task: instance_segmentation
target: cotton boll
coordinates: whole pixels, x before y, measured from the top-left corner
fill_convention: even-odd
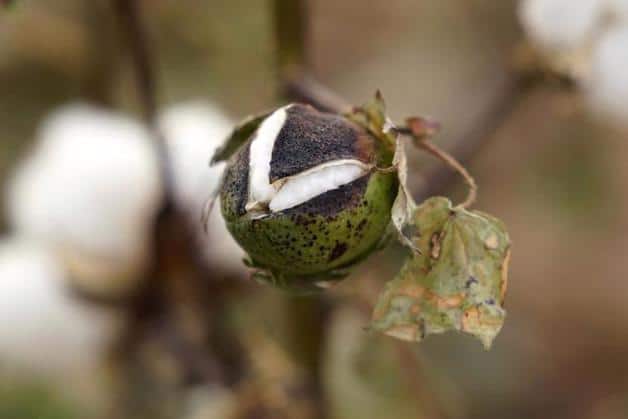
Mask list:
[[[581,47],[589,41],[604,15],[604,0],[522,0],[519,5],[519,18],[528,36],[543,49],[551,51],[563,52]]]
[[[217,148],[221,146],[232,129],[233,123],[214,105],[199,101],[173,105],[164,110],[160,117],[160,126],[167,142],[174,184],[174,197],[178,206],[184,211],[197,232],[201,247],[206,250],[204,254],[211,265],[230,272],[239,273],[244,271],[242,261],[244,254],[228,232],[224,220],[221,215],[219,205],[214,206],[209,216],[206,235],[201,222],[202,211],[207,200],[219,187],[226,164],[220,163],[213,166],[208,165]]]
[[[398,191],[396,173],[374,169],[380,162],[383,168],[392,163],[392,155],[384,144],[365,129],[342,115],[322,112],[304,104],[293,104],[273,112],[252,129],[248,139],[230,159],[220,194],[220,204],[230,232],[245,250],[256,267],[272,272],[274,276],[257,275],[259,279],[284,288],[299,290],[319,286],[320,280],[364,259],[378,247],[390,223],[392,206]],[[272,186],[273,192],[266,195],[262,183]],[[256,167],[264,168],[259,180],[254,172]],[[258,148],[260,142],[269,144]]]
[[[65,281],[65,270],[51,252],[31,242],[6,238],[0,240],[0,279],[2,286],[0,299],[0,364],[17,369],[24,369],[37,374],[65,378],[91,370],[99,364],[120,327],[120,319],[114,312],[82,303],[70,294]]]
[[[149,134],[140,124],[127,117],[84,104],[74,104],[59,109],[46,119],[40,128],[35,151],[18,169],[9,186],[8,201],[8,213],[11,225],[20,233],[50,243],[62,257],[78,285],[90,292],[109,295],[129,292],[136,286],[139,275],[147,260],[151,227],[162,196],[158,165]]]
[[[610,13],[620,21],[624,23],[628,23],[628,0],[606,0],[608,4]]]
[[[586,87],[589,100],[596,110],[620,123],[628,126],[628,70],[628,26],[612,28],[600,39],[593,52],[590,77]]]
[[[170,154],[172,174],[174,178],[174,195],[178,205],[199,220],[206,200],[218,187],[224,168],[224,162],[210,167],[209,162],[216,149],[221,146],[230,131],[233,124],[219,109],[208,103],[199,101],[178,104],[168,107],[161,115],[159,120],[160,126],[168,144],[168,150]]]

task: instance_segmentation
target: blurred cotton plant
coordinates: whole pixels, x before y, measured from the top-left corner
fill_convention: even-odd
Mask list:
[[[1,238],[0,243],[0,279],[3,285],[0,301],[0,364],[29,368],[39,371],[66,373],[83,369],[87,365],[94,365],[115,335],[120,319],[113,311],[94,307],[73,297],[66,283],[66,272],[53,253],[31,241],[15,238]]]
[[[93,370],[102,365],[110,347],[124,337],[126,310],[92,305],[72,294],[73,289],[97,298],[126,298],[138,290],[150,268],[155,224],[165,196],[156,149],[151,135],[142,123],[130,117],[84,103],[75,103],[57,109],[42,122],[32,151],[18,167],[9,182],[7,191],[8,219],[16,239],[4,240],[0,247],[0,278],[5,284],[0,300],[0,367],[26,368],[36,374],[62,379],[77,372],[79,387],[91,388],[98,380]],[[201,210],[208,194],[217,188],[225,164],[209,167],[209,159],[225,138],[231,126],[229,119],[214,105],[201,102],[189,102],[165,108],[159,118],[159,125],[167,141],[169,170],[172,177],[172,200],[198,234],[198,252],[204,255],[214,274],[237,275],[243,272],[242,253],[229,234],[217,206],[209,220],[208,235],[204,234],[201,224]],[[97,397],[113,394],[98,392]]]
[[[153,225],[163,198],[163,190],[156,153],[149,133],[140,122],[126,116],[86,104],[67,105],[55,111],[42,123],[33,152],[18,168],[8,188],[8,211],[10,224],[19,233],[51,245],[69,271],[76,285],[91,294],[102,296],[128,295],[137,288],[149,262]],[[209,167],[209,158],[224,139],[230,127],[229,119],[214,106],[197,101],[165,108],[159,120],[167,141],[174,186],[173,194],[176,203],[200,233],[201,207],[208,195],[216,188],[225,164]],[[213,265],[232,272],[240,269],[242,253],[228,233],[217,208],[209,219],[209,236],[198,234],[203,253]]]
[[[545,62],[552,70],[571,78],[582,88],[588,101],[595,111],[627,126],[628,112],[628,73],[624,70],[628,64],[628,0],[521,0],[519,10],[519,18],[528,37]]]
[[[67,281],[67,273],[52,252],[45,247],[23,238],[0,238],[0,280],[3,284],[0,302],[0,366],[6,378],[8,373],[22,373],[44,381],[63,382],[63,392],[78,399],[86,396],[101,399],[106,381],[103,368],[105,355],[121,331],[122,319],[120,313],[112,309],[90,305],[74,297],[70,292]]]
[[[147,263],[151,228],[162,194],[157,161],[147,132],[140,124],[129,118],[85,104],[73,104],[56,110],[42,123],[34,151],[18,169],[9,187],[8,198],[10,224],[21,234],[49,244],[53,247],[81,288],[100,294],[115,294],[126,293],[137,286],[139,275]]]
[[[225,161],[209,166],[209,160],[226,139],[234,124],[221,110],[214,105],[201,101],[191,101],[170,106],[162,112],[159,119],[160,127],[167,141],[174,184],[174,197],[176,204],[186,215],[199,240],[203,255],[212,266],[219,266],[224,270],[234,274],[243,272],[243,263],[244,253],[229,234],[218,205],[213,208],[207,219],[207,226],[201,224],[203,209],[208,198],[218,190],[226,165]],[[203,231],[206,227],[207,234]]]

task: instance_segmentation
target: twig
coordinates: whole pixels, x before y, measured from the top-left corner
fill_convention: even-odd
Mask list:
[[[137,0],[112,0],[115,11],[131,55],[141,109],[143,119],[151,130],[156,141],[156,147],[160,163],[160,169],[166,197],[164,207],[171,207],[172,177],[166,141],[158,126],[157,107],[157,93],[155,76],[156,72],[153,62],[153,58],[149,46],[147,31],[141,17],[140,7]]]
[[[111,0],[131,57],[143,119],[152,132],[159,161],[164,190],[164,198],[154,223],[153,234],[153,259],[142,288],[132,302],[129,323],[126,335],[120,343],[123,352],[131,350],[146,333],[157,327],[164,336],[161,343],[168,343],[169,348],[188,371],[193,371],[206,383],[214,382],[225,374],[217,370],[204,343],[198,343],[190,340],[185,331],[170,321],[171,326],[165,329],[163,317],[172,316],[177,305],[184,304],[206,322],[212,310],[218,310],[221,304],[206,301],[209,297],[203,292],[212,276],[197,247],[195,233],[184,216],[175,206],[173,196],[173,179],[166,140],[159,128],[157,110],[157,89],[155,76],[156,72],[145,25],[141,17],[139,0]]]
[[[466,199],[458,206],[462,208],[467,208],[475,202],[477,195],[477,184],[475,180],[464,166],[448,153],[440,148],[429,140],[434,135],[440,130],[440,124],[421,117],[411,117],[406,119],[406,126],[392,128],[398,133],[413,138],[415,146],[425,151],[438,159],[461,176],[468,185],[468,193]]]
[[[282,80],[281,85],[282,89],[287,96],[294,100],[310,104],[319,110],[326,112],[337,113],[343,113],[351,110],[351,105],[336,93],[322,84],[312,77],[306,74],[302,74],[293,79]]]
[[[457,206],[463,208],[468,208],[476,201],[478,188],[475,180],[464,166],[449,154],[441,149],[433,143],[424,137],[423,139],[418,139],[414,142],[417,146],[440,160],[462,176],[468,187],[468,192],[465,200]]]
[[[307,35],[308,31],[307,8],[306,1],[302,0],[273,0],[274,30],[276,46],[277,75],[280,81],[295,79],[302,73],[308,65],[307,48]]]
[[[516,77],[508,75],[490,87],[490,91],[494,91],[494,96],[484,112],[473,124],[470,130],[466,132],[459,138],[455,140],[449,152],[460,164],[465,165],[477,154],[515,110],[529,89],[533,88],[533,85],[522,85]],[[422,187],[413,191],[413,195],[417,202],[421,202],[431,196],[442,194],[455,180],[456,173],[451,171],[448,167],[440,165],[424,175],[425,181]]]
[[[276,71],[280,88],[283,94],[292,100],[301,101],[312,105],[321,111],[340,113],[350,109],[350,105],[334,92],[317,82],[308,72],[309,65],[308,48],[308,31],[309,27],[307,2],[303,0],[274,0],[273,4],[274,20],[274,31],[276,47]]]
[[[307,38],[308,26],[306,0],[273,0],[275,37],[277,50],[277,71],[280,93],[291,99],[308,103],[323,111],[337,112],[345,107],[344,101],[329,90],[323,87],[307,75],[308,60],[307,53]],[[288,333],[293,343],[292,354],[308,372],[312,390],[311,397],[316,400],[317,418],[323,419],[329,416],[321,376],[321,354],[325,345],[326,321],[331,308],[320,298],[287,299],[283,308],[286,312],[285,317],[290,320]],[[309,347],[305,348],[301,347],[305,341]]]

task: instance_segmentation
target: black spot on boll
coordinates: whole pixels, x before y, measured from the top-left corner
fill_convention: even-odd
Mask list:
[[[340,257],[347,251],[348,247],[347,243],[343,242],[336,242],[336,244],[332,250],[332,251],[329,257],[329,262],[333,262],[332,261],[337,259]]]

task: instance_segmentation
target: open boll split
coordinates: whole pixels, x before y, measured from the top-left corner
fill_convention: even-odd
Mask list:
[[[278,282],[299,278],[317,280],[349,266],[365,257],[376,248],[384,236],[391,221],[391,211],[398,187],[395,173],[378,169],[391,166],[393,150],[362,127],[343,116],[320,112],[309,106],[291,103],[254,122],[257,126],[232,158],[226,171],[221,193],[221,208],[231,234],[248,253],[252,266],[265,269]]]

